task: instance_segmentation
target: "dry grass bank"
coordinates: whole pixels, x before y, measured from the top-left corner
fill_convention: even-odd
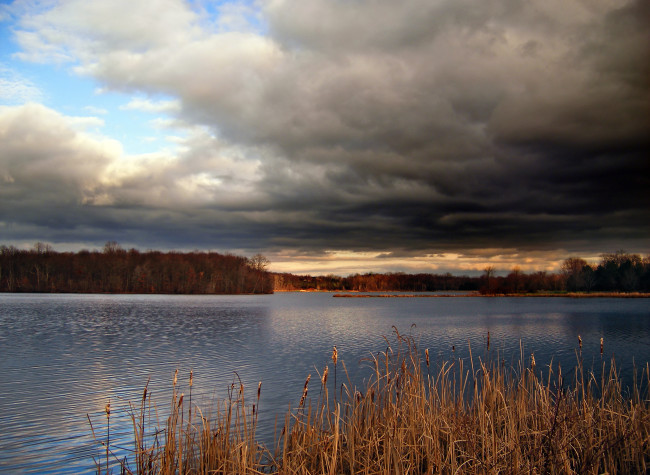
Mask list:
[[[103,455],[97,461],[97,471],[101,473],[111,464],[124,473],[157,474],[194,473],[206,474],[261,473],[296,474],[371,474],[442,473],[446,474],[523,473],[647,473],[650,469],[650,402],[648,398],[649,367],[645,365],[630,392],[622,388],[614,361],[599,379],[579,365],[570,375],[547,367],[543,380],[532,356],[513,367],[476,360],[447,362],[434,370],[425,351],[421,352],[410,338],[396,334],[396,342],[378,357],[367,360],[374,374],[364,388],[353,388],[349,382],[341,384],[347,370],[334,353],[332,362],[318,377],[307,378],[299,406],[282,417],[272,448],[260,445],[256,437],[258,409],[262,391],[260,385],[249,402],[242,384],[233,384],[225,402],[207,413],[191,404],[191,377],[188,395],[179,394],[175,377],[170,416],[160,424],[154,416],[146,388],[140,402],[131,409],[134,436],[132,456],[126,461],[116,460],[109,440],[99,437]],[[338,389],[334,395],[334,375],[338,372]],[[110,423],[110,408],[102,424]]]
[[[524,293],[508,293],[504,294],[492,293],[481,293],[477,291],[471,291],[469,292],[430,294],[389,294],[376,292],[356,293],[338,293],[333,295],[334,298],[449,298],[486,297],[490,298],[509,297],[562,298],[650,298],[650,293],[634,292],[546,292]]]

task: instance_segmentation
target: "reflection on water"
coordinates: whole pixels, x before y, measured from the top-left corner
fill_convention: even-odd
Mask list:
[[[533,351],[539,368],[553,360],[566,370],[575,365],[578,335],[582,335],[584,360],[588,365],[600,366],[600,337],[605,339],[605,357],[615,355],[624,377],[629,377],[633,360],[640,366],[650,359],[650,308],[646,299],[504,299],[476,298],[426,299],[335,299],[324,293],[290,293],[260,296],[0,295],[0,470],[4,473],[68,473],[93,472],[92,457],[100,454],[91,436],[86,413],[101,427],[104,405],[111,400],[111,440],[128,450],[130,433],[125,410],[127,401],[138,401],[148,380],[161,413],[168,406],[174,370],[179,369],[180,391],[186,391],[190,369],[194,372],[193,400],[207,403],[226,396],[228,386],[237,376],[253,394],[259,381],[263,381],[260,420],[262,437],[269,440],[276,416],[298,402],[306,375],[323,369],[330,361],[333,344],[339,349],[339,358],[345,361],[353,383],[361,384],[368,371],[358,362],[385,349],[394,325],[403,333],[412,333],[420,349],[429,348],[434,360],[468,358],[470,345],[474,356],[485,356],[487,331],[490,335],[491,350],[509,361],[518,360],[522,341],[526,358]]]

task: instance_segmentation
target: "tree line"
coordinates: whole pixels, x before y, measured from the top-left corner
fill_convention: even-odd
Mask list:
[[[564,260],[558,273],[542,271],[526,273],[515,267],[506,275],[496,275],[495,267],[487,266],[480,276],[456,276],[449,273],[441,274],[372,273],[356,274],[344,277],[334,275],[310,276],[268,272],[269,261],[261,253],[250,258],[212,252],[172,252],[125,250],[113,241],[108,241],[101,251],[55,252],[49,244],[37,243],[29,250],[21,250],[11,246],[0,246],[0,292],[141,293],[196,294],[242,294],[305,290],[340,291],[397,291],[412,292],[453,291],[477,291],[487,294],[503,294],[570,291],[568,292],[650,292],[650,256],[645,257],[620,251],[602,255],[599,264],[589,264],[584,258],[572,257]]]
[[[441,275],[427,273],[407,274],[398,272],[381,274],[376,273],[356,274],[345,277],[336,276],[331,274],[325,276],[295,275],[287,273],[274,273],[274,290],[281,291],[313,290],[332,291],[359,291],[363,292],[382,291],[397,291],[416,292],[446,290],[451,291],[471,291],[479,289],[477,279],[466,276],[454,276],[449,273]]]
[[[37,243],[29,250],[20,250],[12,246],[0,246],[0,292],[60,292],[83,293],[156,293],[179,294],[244,294],[273,292],[273,279],[267,270],[268,260],[259,254],[250,258],[213,252],[167,252],[153,251],[141,252],[135,249],[124,250],[116,242],[107,242],[102,251],[55,252],[49,244]]]
[[[636,291],[650,291],[650,255],[643,258],[636,254],[629,254],[622,251],[609,254],[603,254],[600,264],[596,266],[588,264],[584,259],[575,257],[567,259],[563,262],[562,271],[568,291],[621,291],[625,292]]]
[[[548,292],[589,292],[593,291],[608,292],[650,292],[650,256],[643,258],[636,254],[629,254],[623,251],[618,251],[610,254],[602,254],[600,264],[590,264],[581,257],[571,257],[563,261],[559,272],[538,271],[526,273],[516,266],[506,275],[496,275],[496,269],[491,266],[486,267],[481,276],[454,276],[449,273],[441,274],[370,273],[353,275],[346,277],[332,275],[320,276],[303,276],[284,273],[273,274],[275,291],[313,290],[336,291],[405,291],[410,292],[431,291],[478,291],[485,294],[506,294]]]

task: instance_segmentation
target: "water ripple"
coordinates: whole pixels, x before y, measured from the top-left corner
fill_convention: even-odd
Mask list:
[[[577,334],[583,338],[582,359],[594,367],[601,366],[600,337],[605,338],[605,359],[615,355],[624,377],[631,377],[633,358],[639,366],[650,359],[650,311],[644,299],[615,300],[611,299],[333,299],[330,294],[289,293],[266,296],[20,295],[0,294],[0,458],[0,473],[94,473],[94,458],[103,456],[89,429],[87,413],[100,440],[106,437],[104,404],[111,402],[111,445],[123,456],[132,452],[129,401],[138,404],[148,380],[152,400],[163,415],[169,406],[175,369],[179,371],[178,391],[189,395],[189,370],[195,372],[191,400],[209,405],[227,397],[229,384],[243,382],[253,402],[259,380],[263,382],[259,416],[261,438],[270,442],[276,417],[298,402],[307,373],[314,375],[328,364],[332,371],[331,350],[336,345],[355,385],[369,376],[368,365],[360,362],[387,349],[395,325],[402,332],[412,334],[420,349],[429,348],[434,362],[469,358],[470,350],[474,359],[496,357],[514,364],[534,353],[539,366],[561,364],[564,370],[573,367],[577,360]]]

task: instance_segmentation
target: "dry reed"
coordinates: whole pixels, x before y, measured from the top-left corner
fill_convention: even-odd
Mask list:
[[[139,407],[131,407],[134,436],[134,466],[116,459],[122,473],[157,474],[248,474],[267,473],[290,474],[380,474],[433,473],[456,474],[501,473],[647,473],[650,469],[650,403],[647,396],[650,371],[647,363],[626,398],[614,360],[608,369],[603,365],[601,378],[583,368],[580,361],[569,379],[558,368],[546,367],[544,375],[536,369],[533,354],[527,365],[522,353],[519,363],[510,369],[501,362],[474,361],[470,351],[469,368],[464,360],[444,362],[431,374],[429,351],[425,351],[426,365],[422,364],[414,339],[396,333],[395,346],[368,360],[373,375],[361,390],[349,382],[333,388],[339,399],[329,395],[327,366],[320,377],[321,390],[316,401],[307,397],[310,376],[305,382],[299,408],[285,413],[283,426],[271,450],[260,444],[255,437],[261,392],[260,382],[255,403],[248,406],[241,381],[230,386],[227,399],[207,415],[197,407],[189,412],[174,383],[171,412],[165,423],[148,434],[145,426],[151,423],[151,405],[146,386]],[[97,472],[108,466],[109,441],[100,443],[106,447],[106,463],[97,462]],[[338,354],[332,358],[336,369]]]

